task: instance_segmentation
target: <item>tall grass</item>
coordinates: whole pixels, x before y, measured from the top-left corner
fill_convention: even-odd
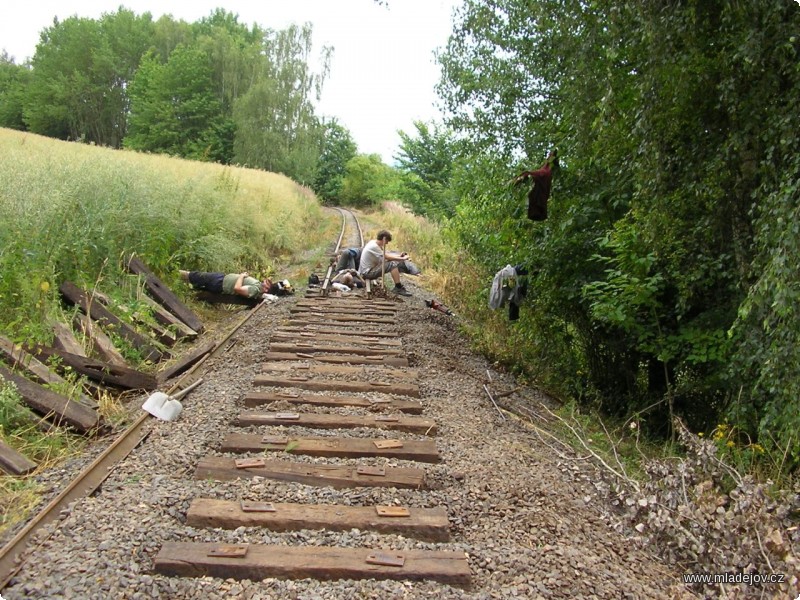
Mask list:
[[[47,320],[59,311],[58,285],[65,280],[97,286],[110,294],[124,285],[123,257],[134,252],[168,282],[174,279],[177,268],[269,273],[277,256],[312,246],[315,236],[308,234],[319,226],[320,208],[313,194],[282,175],[160,156],[134,153],[65,142],[0,128],[0,270],[0,332],[18,339],[48,339]]]

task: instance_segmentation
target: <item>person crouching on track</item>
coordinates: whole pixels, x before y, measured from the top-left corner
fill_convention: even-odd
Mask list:
[[[386,246],[392,239],[391,233],[385,230],[380,230],[375,239],[367,243],[362,250],[358,273],[365,279],[381,279],[384,273],[389,273],[395,285],[394,292],[399,295],[410,296],[411,294],[403,285],[400,280],[400,270],[406,270],[405,262],[411,259],[407,253],[398,253],[386,251]]]
[[[264,294],[269,293],[273,285],[272,281],[268,278],[262,281],[249,276],[247,272],[227,274],[214,272],[186,271],[181,269],[180,274],[182,279],[189,282],[193,288],[219,294],[229,294],[242,296],[248,298],[259,298]]]

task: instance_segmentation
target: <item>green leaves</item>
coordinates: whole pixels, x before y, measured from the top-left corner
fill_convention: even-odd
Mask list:
[[[528,362],[536,365],[536,376],[554,388],[575,377],[574,364],[580,365],[591,389],[578,391],[612,410],[635,410],[672,389],[675,405],[695,428],[711,426],[732,406],[743,416],[740,425],[751,434],[770,438],[800,461],[799,441],[791,436],[800,374],[800,329],[796,306],[800,306],[800,202],[800,162],[796,131],[800,130],[799,12],[785,2],[676,4],[500,0],[467,0],[457,13],[454,32],[439,57],[443,74],[438,90],[449,113],[445,123],[458,141],[451,182],[460,200],[450,225],[489,273],[505,264],[521,262],[534,272],[530,292],[536,308],[522,326],[531,330]],[[548,222],[533,224],[524,220],[524,198],[505,184],[518,171],[537,168],[550,147],[557,146],[564,166],[554,177]]]

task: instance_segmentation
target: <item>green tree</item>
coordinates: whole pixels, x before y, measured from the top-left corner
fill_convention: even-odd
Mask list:
[[[734,408],[740,425],[752,436],[771,430],[777,443],[785,448],[797,426],[787,394],[793,394],[790,372],[796,373],[790,303],[796,283],[792,270],[780,266],[794,252],[795,232],[774,225],[793,223],[799,165],[790,159],[797,119],[799,8],[783,0],[748,5],[726,1],[668,5],[570,1],[468,0],[459,10],[453,34],[440,57],[444,77],[437,88],[449,112],[446,124],[455,132],[459,157],[450,181],[461,199],[452,227],[489,271],[507,263],[524,263],[535,273],[531,285],[537,309],[523,322],[530,363],[538,365],[536,375],[554,389],[623,414],[663,400],[650,419],[653,429],[668,430],[668,405],[698,428],[712,427]],[[535,224],[525,220],[523,195],[506,184],[518,168],[537,168],[551,146],[558,145],[564,167],[555,175],[549,220]]]
[[[357,146],[352,137],[349,130],[334,119],[324,125],[324,140],[317,168],[317,172],[313,187],[318,196],[327,204],[339,204],[348,162],[357,154]]]
[[[0,55],[0,127],[22,130],[26,129],[23,114],[24,98],[30,75],[30,68],[25,65],[16,65],[12,57],[4,51]]]
[[[198,49],[178,46],[171,54],[166,64],[162,64],[152,55],[147,56],[143,61],[131,86],[131,113],[129,121],[130,132],[125,141],[125,147],[137,150],[167,153],[199,160],[224,161],[227,145],[233,127],[223,116],[220,104],[214,93],[209,62],[206,54]]]
[[[25,120],[31,131],[53,137],[86,141],[119,148],[126,131],[126,117],[128,109],[127,87],[137,68],[140,58],[150,43],[152,23],[149,13],[139,17],[121,7],[117,13],[104,15],[99,21],[83,18],[71,17],[61,22],[54,20],[53,26],[43,31],[32,62],[31,80],[27,88],[24,112]]]
[[[378,154],[359,154],[348,161],[340,197],[343,202],[352,206],[368,206],[389,198],[388,194],[396,176],[395,172],[389,166],[384,163]]]
[[[301,182],[313,182],[322,144],[323,132],[315,113],[312,98],[319,98],[328,66],[329,49],[324,50],[322,74],[311,73],[308,61],[312,43],[312,27],[307,23],[303,28],[293,25],[284,30],[270,32],[264,36],[260,69],[251,87],[235,101],[233,113],[237,131],[234,147],[234,156],[237,163],[283,173]]]
[[[450,179],[453,167],[454,143],[451,135],[437,125],[429,125],[420,121],[415,121],[416,137],[398,130],[401,141],[399,152],[395,157],[400,170],[408,176],[404,178],[405,188],[410,192],[405,197],[417,213],[433,218],[452,217],[455,211],[456,199],[450,189]]]

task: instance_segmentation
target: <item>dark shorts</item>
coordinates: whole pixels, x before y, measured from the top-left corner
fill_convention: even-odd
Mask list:
[[[224,274],[222,273],[190,271],[189,276],[189,282],[195,289],[204,290],[215,293],[223,293],[223,286]]]
[[[390,273],[393,269],[398,269],[402,263],[394,261],[388,261],[384,263],[383,270],[380,265],[364,273],[361,273],[362,278],[367,279],[377,279],[381,278],[382,272],[386,274]]]

